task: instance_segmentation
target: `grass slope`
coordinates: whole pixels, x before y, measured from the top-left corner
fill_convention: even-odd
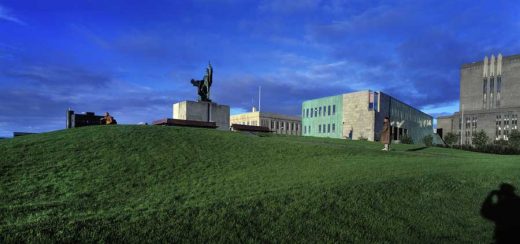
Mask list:
[[[169,241],[256,241],[309,242],[318,241],[434,243],[445,242],[488,242],[492,240],[493,224],[480,217],[479,210],[484,197],[502,182],[510,182],[518,186],[520,173],[520,157],[473,153],[440,148],[417,149],[417,145],[396,145],[391,153],[381,152],[381,144],[359,141],[281,136],[261,137],[206,129],[146,126],[110,126],[106,127],[88,127],[27,136],[0,141],[0,242],[25,241],[117,241],[146,242]]]

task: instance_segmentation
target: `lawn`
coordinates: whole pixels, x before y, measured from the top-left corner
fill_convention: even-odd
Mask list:
[[[379,143],[305,137],[243,134],[206,129],[150,126],[94,126],[19,137],[0,141],[0,242],[83,241],[172,242],[182,241],[215,242],[387,242],[395,243],[492,242],[494,224],[480,217],[480,207],[487,194],[504,181],[520,187],[520,157],[477,153],[441,148],[425,148],[419,145],[394,145],[392,152],[383,152]]]

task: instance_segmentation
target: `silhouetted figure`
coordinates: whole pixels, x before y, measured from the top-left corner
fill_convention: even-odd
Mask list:
[[[491,191],[482,204],[481,215],[485,218],[494,222],[495,224],[494,238],[497,243],[520,243],[520,197],[516,195],[514,186],[504,183],[500,185],[500,189]]]

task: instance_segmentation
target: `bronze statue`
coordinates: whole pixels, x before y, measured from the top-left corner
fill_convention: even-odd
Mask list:
[[[204,76],[203,80],[197,80],[191,79],[191,83],[198,88],[199,101],[202,101],[211,102],[210,95],[210,89],[212,82],[212,74],[213,70],[211,64],[209,63]]]

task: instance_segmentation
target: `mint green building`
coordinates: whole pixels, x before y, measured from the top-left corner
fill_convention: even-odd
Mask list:
[[[383,125],[383,120],[386,116],[390,117],[393,141],[398,142],[404,135],[408,135],[416,143],[421,143],[424,136],[433,134],[432,120],[431,116],[384,93],[367,90],[304,101],[302,105],[302,136],[308,136],[338,138],[358,140],[359,139],[366,139],[370,141],[378,141]]]

